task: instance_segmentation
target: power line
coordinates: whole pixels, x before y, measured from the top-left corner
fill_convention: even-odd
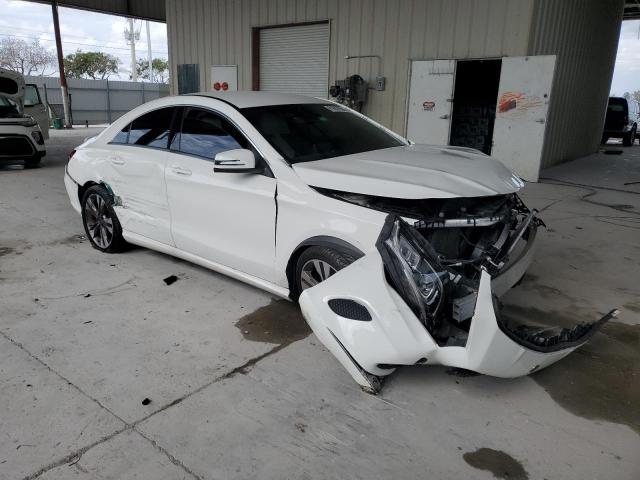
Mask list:
[[[12,30],[25,30],[27,31],[45,35],[51,35],[54,33],[26,27],[15,27],[8,25],[0,25],[0,29],[5,28]],[[64,36],[67,37],[71,37],[83,39],[87,39],[86,35],[80,35],[65,33]],[[113,40],[102,38],[97,38],[93,37],[98,41],[106,42],[110,42]]]
[[[95,44],[91,44],[69,41],[63,40],[63,43],[75,45],[85,46],[95,48],[111,49],[128,51],[131,49],[127,47],[110,46]],[[25,35],[0,33],[0,36],[11,37],[23,38],[35,40],[44,41],[55,42],[55,39],[43,38]],[[168,52],[158,51],[151,51],[154,53],[168,55]]]

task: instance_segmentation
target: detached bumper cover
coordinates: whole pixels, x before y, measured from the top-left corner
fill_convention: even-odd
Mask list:
[[[299,300],[303,315],[320,341],[326,346],[363,389],[374,392],[379,389],[381,377],[391,374],[398,365],[438,364],[461,368],[497,377],[518,377],[541,369],[561,359],[586,342],[594,332],[617,312],[613,311],[598,321],[563,330],[556,336],[544,337],[533,330],[511,325],[500,319],[494,308],[497,289],[502,295],[519,280],[531,261],[535,236],[530,236],[527,245],[503,271],[502,275],[492,279],[487,270],[482,271],[478,288],[475,309],[464,346],[440,346],[401,297],[387,281],[382,257],[377,250],[366,255],[320,284],[303,292]],[[367,309],[368,315],[360,315],[359,320],[339,315],[329,302],[344,299]]]

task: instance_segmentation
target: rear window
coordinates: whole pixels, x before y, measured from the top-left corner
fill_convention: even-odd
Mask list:
[[[318,160],[405,145],[398,138],[339,104],[317,104],[293,104],[246,108],[241,111],[248,120],[282,156],[286,160],[291,164]]]
[[[134,120],[131,124],[127,143],[131,145],[138,145],[159,148],[167,148],[170,129],[175,107],[168,107],[149,112]]]
[[[609,100],[608,107],[608,111],[613,112],[617,112],[624,113],[627,109],[627,102],[625,99],[621,98],[610,98]]]

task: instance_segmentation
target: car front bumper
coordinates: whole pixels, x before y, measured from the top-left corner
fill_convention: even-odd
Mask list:
[[[518,377],[541,369],[561,359],[583,344],[599,327],[617,312],[612,312],[599,321],[576,331],[565,331],[563,342],[543,346],[535,343],[535,339],[513,332],[507,321],[501,320],[494,300],[503,294],[519,281],[531,262],[535,244],[535,227],[515,259],[494,278],[484,268],[481,274],[474,310],[466,342],[463,346],[440,346],[403,299],[387,281],[383,259],[376,249],[323,282],[303,292],[299,300],[303,315],[320,341],[326,346],[363,389],[374,392],[379,391],[381,377],[389,375],[397,366],[421,364],[447,365],[497,377]],[[349,299],[365,307],[369,314],[370,320],[356,320],[339,315],[328,305],[331,299]]]

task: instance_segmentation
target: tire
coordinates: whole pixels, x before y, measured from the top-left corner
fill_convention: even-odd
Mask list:
[[[635,138],[636,130],[635,126],[632,130],[623,136],[623,146],[625,146],[629,147],[633,145]]]
[[[31,158],[33,159],[28,159],[24,161],[24,167],[25,169],[29,169],[36,168],[40,166],[41,158]]]
[[[94,248],[103,252],[110,253],[116,253],[126,250],[127,244],[122,235],[122,229],[116,214],[113,208],[113,202],[112,195],[102,186],[94,185],[88,189],[83,196],[81,204],[82,206],[82,219],[86,235]]]
[[[304,251],[300,256],[296,263],[294,284],[296,289],[295,294],[296,300],[302,291],[326,279],[338,271],[346,267],[355,261],[355,257],[346,253],[326,247],[318,246],[312,246]]]

